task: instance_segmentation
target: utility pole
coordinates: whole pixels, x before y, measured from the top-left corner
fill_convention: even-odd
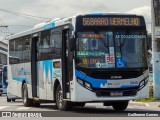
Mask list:
[[[152,4],[151,2],[152,18],[152,54],[153,56],[152,55],[153,61],[153,88],[154,96],[156,99],[160,99],[160,0],[151,0]]]

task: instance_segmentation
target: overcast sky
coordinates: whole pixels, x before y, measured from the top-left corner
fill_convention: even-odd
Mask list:
[[[82,13],[86,13],[105,12],[113,12],[130,13],[134,13],[142,15],[145,17],[149,33],[151,31],[150,28],[151,19],[150,4],[150,0],[25,0],[25,3],[24,0],[0,0],[0,25],[4,25],[4,24],[9,26],[8,28],[10,33],[15,33],[32,28],[35,24],[41,23],[42,22],[47,20],[45,19],[33,19],[25,17],[15,14],[7,12],[2,11],[2,9],[20,13],[43,17],[48,18],[67,17]],[[9,35],[8,30],[1,28],[0,29],[0,40],[2,40],[5,36]]]

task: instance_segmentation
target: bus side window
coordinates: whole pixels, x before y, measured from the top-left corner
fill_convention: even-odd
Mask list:
[[[62,53],[61,48],[62,36],[62,32],[54,30],[49,30],[41,32],[41,38],[39,39],[39,43],[38,50],[39,60],[47,60],[56,59],[60,59],[61,57],[61,51]]]
[[[50,45],[51,53],[51,59],[60,59],[61,57],[62,52],[61,48],[62,36],[62,32],[58,31],[53,31],[55,32],[51,33],[50,39],[51,41],[50,40],[51,47]]]
[[[49,50],[50,52],[49,48],[50,46],[49,42],[50,44],[50,39],[49,34],[50,36],[50,30],[45,30],[47,31],[42,31],[41,34],[41,36],[39,40],[38,55],[38,59],[41,60],[47,60],[49,56],[48,55]]]
[[[22,45],[22,39],[19,39],[15,41],[15,57],[18,57],[20,60],[20,64],[23,60],[23,56]]]
[[[30,52],[31,52],[30,45],[31,47],[31,43],[30,40],[31,42],[30,38],[32,37],[28,36],[24,36],[26,37],[23,37],[23,49],[22,47],[23,51],[23,58],[22,59],[23,63],[28,62],[30,62],[31,57]]]

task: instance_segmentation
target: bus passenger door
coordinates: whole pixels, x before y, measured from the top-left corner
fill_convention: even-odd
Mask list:
[[[37,34],[36,36],[32,38],[31,51],[31,84],[32,88],[31,86],[32,90],[32,97],[39,97],[38,94],[38,86],[37,71],[37,64],[38,58],[37,47],[37,43],[39,38]]]
[[[63,30],[62,35],[62,80],[63,94],[64,92],[63,97],[63,99],[70,99],[70,80],[72,80],[73,72],[73,60],[71,59],[72,57],[71,58],[71,53],[69,49],[69,31],[71,30],[67,29],[65,30]]]

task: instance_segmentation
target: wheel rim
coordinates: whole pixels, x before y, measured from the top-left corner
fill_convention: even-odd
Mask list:
[[[23,103],[25,104],[27,100],[26,91],[24,88],[23,97]]]
[[[61,90],[60,90],[57,95],[57,103],[59,104],[57,104],[60,109],[64,104],[63,99],[63,95]]]

